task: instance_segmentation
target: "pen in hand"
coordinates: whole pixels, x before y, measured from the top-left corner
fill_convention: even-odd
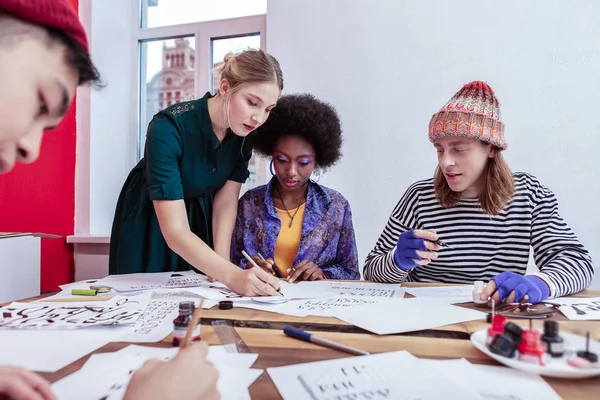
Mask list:
[[[246,253],[243,249],[241,252],[242,254],[251,265],[256,268],[261,269],[261,267]],[[282,289],[278,289],[277,292],[279,295],[284,296],[281,290]]]
[[[275,265],[268,262],[261,254],[262,253],[257,253],[257,256],[263,261],[268,264],[270,264],[274,275],[275,276],[278,278],[282,278],[283,277],[279,270]]]
[[[455,248],[451,246],[447,243],[439,239],[435,241],[428,240],[435,244],[437,244],[442,247],[447,247],[453,249]],[[414,229],[402,224],[399,224],[399,226],[407,231],[414,230]]]

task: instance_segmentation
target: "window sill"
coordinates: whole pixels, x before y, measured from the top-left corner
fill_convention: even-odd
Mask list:
[[[74,235],[71,236],[67,236],[67,243],[80,244],[110,244],[110,236],[92,236]]]

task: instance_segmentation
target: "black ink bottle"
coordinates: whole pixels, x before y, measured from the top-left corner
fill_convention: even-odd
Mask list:
[[[195,309],[195,303],[192,301],[183,301],[179,303],[179,315],[173,321],[174,327],[172,345],[178,347],[185,337],[188,327],[191,322]],[[200,320],[198,320],[198,325],[194,329],[191,340],[192,342],[200,339]]]
[[[504,333],[496,335],[490,343],[488,347],[491,352],[509,358],[513,358],[518,345],[522,339],[522,329],[517,325],[509,321],[504,327]]]
[[[559,331],[559,327],[557,322],[552,320],[545,320],[544,323],[544,333],[541,340],[547,348],[547,352],[554,358],[558,358],[562,357],[564,353],[563,342],[563,338],[559,336],[558,331]]]

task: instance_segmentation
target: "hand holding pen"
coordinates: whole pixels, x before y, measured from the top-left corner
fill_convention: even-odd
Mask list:
[[[258,257],[251,257],[243,250],[241,252],[244,257],[250,265],[251,266],[255,268],[261,269],[273,274],[273,270],[272,270],[269,265],[269,268],[261,267],[257,262],[257,261],[262,263],[264,265],[268,265],[268,264],[265,259],[261,260],[262,256]],[[278,290],[277,288],[277,293],[282,296],[283,296],[283,291],[282,293],[281,288],[279,288]],[[253,259],[257,258],[257,260]]]
[[[435,230],[431,229],[425,230],[416,230],[402,224],[399,224],[400,227],[406,231],[410,231],[412,230],[418,233],[417,237],[420,237],[428,240],[442,247],[446,247],[454,249],[454,248],[447,243],[439,239]],[[434,235],[426,235],[429,237],[426,237],[422,236],[424,231],[425,232],[430,232]]]
[[[398,239],[396,250],[394,254],[394,260],[399,269],[404,271],[408,271],[415,267],[427,265],[439,256],[437,252],[442,246],[451,247],[447,244],[439,240],[438,236],[434,230],[414,230],[402,225],[400,226],[407,231],[402,233]]]
[[[257,255],[260,261],[266,265],[266,269],[278,278],[283,278],[283,277],[278,267],[275,266],[274,261],[272,258],[266,259],[263,257],[261,253],[257,253]]]

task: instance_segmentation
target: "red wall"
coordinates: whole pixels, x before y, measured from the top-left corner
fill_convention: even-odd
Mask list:
[[[41,290],[55,290],[58,285],[71,282],[74,276],[73,251],[71,245],[66,244],[66,237],[74,233],[75,167],[76,141],[75,100],[61,123],[54,131],[48,132],[44,135],[40,157],[35,163],[28,165],[18,165],[8,174],[0,175],[0,232],[42,232],[62,235],[60,239],[43,238],[41,252]],[[19,268],[19,260],[14,260],[14,268],[16,273]],[[70,0],[77,9],[78,0]]]
[[[60,239],[42,238],[41,261],[41,290],[51,290],[62,284],[72,281],[74,274],[73,252],[71,245],[66,244],[66,237],[74,233],[74,196],[76,135],[75,108],[74,104],[55,131],[47,132],[44,136],[40,157],[35,163],[27,165],[19,164],[8,174],[0,175],[0,232],[41,232],[62,235]],[[14,269],[18,272],[18,260],[14,260]]]

